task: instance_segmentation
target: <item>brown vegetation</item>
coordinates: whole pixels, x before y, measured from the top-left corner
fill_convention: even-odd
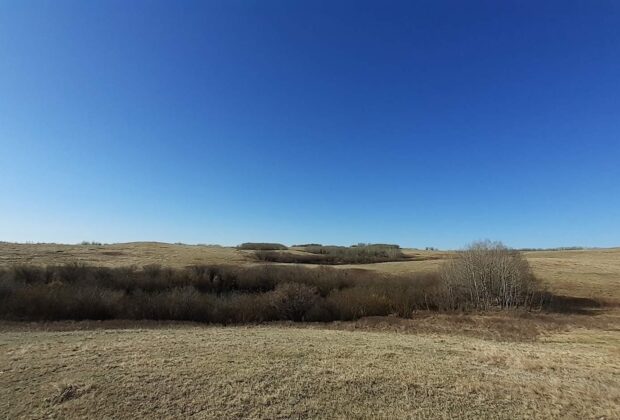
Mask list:
[[[277,418],[494,418],[614,419],[620,415],[620,388],[617,381],[620,366],[618,333],[612,330],[579,328],[545,334],[536,341],[492,340],[460,334],[461,329],[476,327],[469,321],[445,325],[446,329],[412,334],[362,330],[350,331],[276,326],[226,328],[172,323],[154,328],[142,323],[108,327],[109,322],[102,322],[90,329],[79,331],[81,323],[58,323],[35,328],[23,323],[20,330],[0,330],[2,349],[0,353],[0,412],[8,418],[235,418],[254,419]],[[441,324],[441,318],[432,318],[432,326]]]
[[[130,319],[185,320],[220,323],[259,322],[275,320],[314,321],[328,321],[340,319],[355,319],[362,316],[396,314],[407,317],[415,309],[441,309],[443,304],[438,290],[441,283],[436,275],[393,276],[353,269],[341,270],[325,267],[315,269],[296,266],[195,266],[184,269],[163,268],[151,265],[142,269],[93,267],[75,264],[63,266],[18,266],[0,271],[0,317],[7,319],[48,320],[75,319]]]
[[[134,242],[128,243],[97,245],[35,244],[0,243],[0,267],[6,267],[16,265],[29,264],[42,266],[78,263],[106,267],[143,266],[153,264],[158,264],[168,267],[182,268],[189,265],[220,264],[244,264],[252,259],[253,251],[245,251],[230,247],[224,247],[209,245],[184,245],[155,242]]]
[[[404,250],[404,254],[415,259],[366,265],[306,268],[294,265],[252,264],[253,251],[197,246],[144,243],[94,246],[34,245],[0,244],[0,311],[7,315],[5,303],[22,294],[21,311],[52,320],[78,312],[96,318],[111,308],[124,311],[137,320],[27,322],[0,321],[0,412],[9,418],[176,417],[217,418],[611,418],[620,418],[618,309],[612,306],[620,297],[620,249],[523,252],[549,290],[544,311],[437,311],[429,304],[445,294],[437,270],[458,253]],[[199,319],[211,322],[258,322],[257,313],[274,322],[266,326],[221,327],[163,320],[170,319]],[[288,320],[346,320],[326,323],[293,323]],[[480,295],[475,293],[462,308],[475,308]],[[116,302],[110,307],[96,302]],[[165,268],[151,265],[158,260]],[[144,268],[122,268],[133,264]],[[32,298],[30,308],[22,304]]]
[[[246,242],[248,243],[243,243],[236,248],[244,250],[284,250],[289,249],[285,245],[278,243],[256,243]]]
[[[406,260],[408,258],[401,250],[398,245],[376,244],[359,244],[349,247],[333,246],[310,245],[302,247],[303,253],[264,251],[256,252],[256,257],[262,261],[284,263],[338,265],[347,264],[366,264]]]
[[[179,245],[151,242],[128,243],[93,246],[51,244],[28,244],[0,243],[0,267],[28,264],[41,266],[68,264],[76,262],[93,266],[114,267],[135,266],[140,267],[151,264],[159,264],[166,267],[181,268],[191,265],[209,265],[224,264],[245,265],[257,262],[253,251],[239,250],[235,248],[199,245]],[[561,251],[535,251],[522,253],[530,264],[534,275],[538,278],[555,294],[599,300],[604,299],[611,303],[620,303],[620,248],[603,249],[565,250]],[[430,251],[407,249],[401,249],[408,259],[402,261],[357,265],[337,265],[338,268],[348,269],[357,267],[376,272],[403,275],[437,272],[445,261],[454,257],[456,253],[448,251]],[[290,252],[298,253],[297,249]]]
[[[146,266],[142,269],[93,267],[78,264],[41,267],[24,265],[0,270],[0,317],[7,319],[43,320],[82,319],[130,319],[183,320],[229,324],[281,320],[304,321],[352,320],[370,316],[396,315],[407,318],[415,311],[483,310],[534,307],[562,303],[543,291],[530,272],[526,262],[519,255],[500,246],[477,245],[448,262],[441,276],[432,273],[403,275],[392,275],[356,269],[310,268],[299,266],[268,265],[252,266],[193,266],[182,269],[165,268],[155,265]],[[566,304],[580,304],[567,299]]]
[[[539,283],[533,275],[527,262],[519,252],[510,250],[501,243],[487,241],[474,243],[467,249],[459,253],[455,258],[444,263],[441,272],[448,294],[453,306],[464,304],[471,308],[482,310],[486,310],[497,307],[502,308],[508,308],[524,306],[528,307],[534,305],[536,298],[541,299],[541,289]]]

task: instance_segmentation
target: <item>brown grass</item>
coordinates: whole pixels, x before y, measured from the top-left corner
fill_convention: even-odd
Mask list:
[[[381,332],[272,327],[233,328],[169,325],[161,328],[102,329],[69,331],[41,330],[20,331],[8,330],[1,334],[0,371],[0,411],[8,418],[28,417],[41,418],[182,418],[193,416],[200,418],[506,418],[617,418],[620,414],[620,341],[617,331],[580,330],[552,333],[538,341],[514,342],[494,341],[454,334],[398,334]]]
[[[537,251],[524,253],[532,268],[534,274],[548,283],[556,293],[572,296],[600,299],[608,299],[613,301],[620,302],[620,247],[608,249],[561,251]]]
[[[190,265],[228,263],[226,264],[247,263],[252,260],[253,251],[238,250],[230,247],[195,245],[184,245],[153,242],[137,242],[130,243],[95,246],[87,245],[33,244],[0,243],[0,266],[7,266],[17,264],[34,264],[39,265],[64,264],[78,262],[92,265],[110,267],[119,267],[135,265],[141,267],[145,265],[156,264],[168,267],[184,267]]]

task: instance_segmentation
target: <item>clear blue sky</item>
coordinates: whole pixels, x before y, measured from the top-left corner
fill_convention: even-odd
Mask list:
[[[388,242],[406,246],[455,248],[485,237],[516,247],[620,245],[620,3],[616,1],[294,1],[0,1],[0,240],[70,242],[155,240],[172,242],[236,244],[244,241],[315,242],[329,243]]]

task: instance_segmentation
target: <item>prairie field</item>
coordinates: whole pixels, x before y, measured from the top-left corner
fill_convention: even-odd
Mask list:
[[[600,303],[580,311],[546,312],[436,313],[420,311],[408,319],[392,316],[379,316],[325,323],[276,322],[235,326],[212,325],[188,322],[122,321],[0,322],[0,412],[6,418],[492,418],[620,419],[620,248],[611,249],[523,252],[534,272],[554,294]],[[258,265],[252,251],[221,247],[143,243],[104,245],[22,245],[1,243],[0,265],[31,264],[42,265],[78,262],[104,267],[141,266],[152,264],[179,268],[196,264]],[[336,266],[390,273],[431,273],[454,254],[449,252],[404,250],[411,260],[381,263]]]
[[[567,2],[521,1],[161,1],[0,1],[0,191],[5,204],[0,207],[0,420],[27,419],[573,419],[620,420],[620,123],[620,0]]]

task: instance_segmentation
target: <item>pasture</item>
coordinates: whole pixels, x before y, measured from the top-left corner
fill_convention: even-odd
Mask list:
[[[226,326],[184,322],[163,322],[134,320],[33,322],[0,322],[0,411],[8,418],[156,417],[241,418],[619,418],[620,411],[620,249],[562,251],[533,251],[524,253],[535,274],[557,295],[593,299],[602,304],[583,312],[563,313],[509,311],[486,313],[441,313],[417,312],[407,319],[394,316],[367,317],[352,321],[300,323],[280,322]],[[229,263],[247,267],[259,264],[250,251],[219,247],[143,243],[108,245],[20,245],[0,243],[0,264],[59,264],[77,261],[103,267],[140,266],[156,263],[179,268],[195,264]],[[360,269],[391,273],[426,273],[436,271],[441,263],[452,256],[450,252],[403,250],[412,259],[405,261],[338,266],[334,269]]]

